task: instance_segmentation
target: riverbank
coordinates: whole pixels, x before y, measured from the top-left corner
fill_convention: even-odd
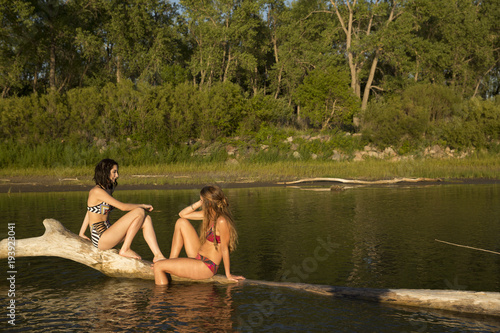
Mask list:
[[[247,163],[227,162],[223,163],[185,164],[169,164],[139,167],[135,166],[120,166],[119,190],[144,190],[183,189],[198,188],[203,185],[216,183],[226,188],[243,187],[257,187],[286,186],[286,183],[306,178],[340,178],[350,180],[359,180],[372,181],[402,178],[426,178],[426,180],[415,183],[402,182],[397,184],[483,184],[500,183],[500,159],[488,157],[483,159],[429,159],[398,161],[376,160],[329,162],[309,161],[305,162]],[[76,191],[86,191],[94,184],[92,180],[93,167],[78,167],[72,168],[65,167],[61,168],[0,169],[0,193]],[[329,186],[339,182],[323,181],[302,183],[300,186],[316,185]]]

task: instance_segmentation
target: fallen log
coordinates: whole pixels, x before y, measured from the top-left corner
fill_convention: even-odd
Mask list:
[[[276,184],[283,184],[285,185],[302,183],[307,182],[337,182],[347,184],[373,185],[388,184],[393,184],[405,182],[407,183],[426,182],[438,182],[442,179],[426,178],[398,178],[387,180],[378,180],[374,181],[362,180],[354,180],[338,178],[306,178],[298,180],[287,182],[279,182]]]
[[[242,283],[300,290],[333,297],[358,299],[388,304],[445,310],[466,313],[495,316],[500,316],[500,292],[483,292],[448,290],[382,289],[339,287],[294,283],[248,280],[244,280]],[[46,219],[42,222],[47,230],[42,236],[15,240],[15,257],[42,256],[55,256],[75,261],[100,271],[107,276],[127,278],[136,278],[154,280],[153,272],[149,261],[127,258],[119,255],[118,250],[114,249],[103,251],[92,246],[91,242],[82,238],[68,230],[58,221],[52,219]],[[5,239],[0,242],[0,258],[7,258],[9,254],[8,247],[13,245],[9,239]],[[196,282],[207,282],[230,283],[224,276],[216,275],[212,279],[198,280]],[[172,276],[172,280],[177,281],[194,281],[193,280]]]
[[[103,251],[98,249],[92,245],[90,241],[82,238],[68,230],[58,221],[54,219],[45,219],[43,223],[45,227],[45,232],[42,236],[15,240],[15,257],[44,256],[55,256],[75,261],[81,263],[99,271],[108,276],[115,277],[136,278],[154,280],[154,274],[151,267],[152,262],[125,257],[118,254],[118,250],[112,249]],[[3,239],[0,243],[0,258],[8,258],[8,253],[9,239]],[[223,283],[229,282],[224,276],[217,275],[210,279],[201,280],[207,282],[215,281]],[[186,279],[174,276],[171,279],[181,281]]]
[[[426,308],[433,309],[472,314],[494,316],[500,316],[500,293],[496,292],[480,292],[470,291],[448,290],[410,289],[383,289],[339,287],[324,285],[316,285],[297,283],[276,282],[245,280],[245,284],[252,284],[265,285],[275,287],[295,289],[337,298],[344,298],[357,299],[392,305]],[[275,294],[274,299],[280,299]]]

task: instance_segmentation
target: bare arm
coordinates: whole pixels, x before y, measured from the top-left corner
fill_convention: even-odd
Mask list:
[[[136,208],[142,208],[148,211],[152,211],[154,206],[147,204],[142,204],[124,203],[119,201],[102,189],[98,187],[92,189],[90,193],[89,202],[91,197],[93,197],[97,204],[103,201],[113,206],[122,211],[130,211]]]
[[[185,208],[179,212],[179,216],[182,218],[193,220],[203,220],[204,216],[203,211],[198,210],[202,205],[202,201],[200,200],[196,202]]]
[[[222,259],[224,263],[225,271],[226,276],[228,280],[235,281],[246,279],[242,276],[238,276],[230,274],[230,264],[229,241],[230,233],[225,218],[219,218],[217,225],[217,229],[219,230],[221,242],[219,245],[221,250]]]
[[[89,224],[89,213],[88,210],[84,218],[79,234],[80,237],[85,239],[90,240],[85,234],[86,231]]]

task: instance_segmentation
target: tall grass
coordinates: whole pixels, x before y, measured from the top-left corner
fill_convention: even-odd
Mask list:
[[[347,161],[284,161],[262,162],[242,162],[237,164],[213,161],[195,162],[160,163],[141,166],[135,165],[120,166],[120,184],[146,184],[195,185],[211,183],[238,183],[253,182],[274,183],[316,177],[324,177],[373,180],[405,177],[414,178],[418,177],[447,179],[464,178],[474,179],[475,178],[500,179],[500,157],[487,155],[470,157],[462,159],[431,159],[407,160],[395,162],[384,160],[368,160],[359,162]],[[4,168],[0,170],[0,177],[44,177],[55,182],[66,177],[70,178],[78,177],[79,181],[90,184],[93,171],[93,165],[75,167],[35,168]]]
[[[315,177],[327,177],[374,180],[402,177],[451,178],[479,178],[500,179],[500,144],[487,151],[479,151],[465,158],[447,158],[439,159],[418,157],[419,154],[404,157],[399,161],[369,159],[359,162],[350,160],[338,161],[331,160],[333,150],[339,150],[348,155],[354,151],[362,149],[365,143],[359,137],[347,136],[341,133],[331,133],[328,140],[308,140],[308,133],[300,133],[296,131],[270,129],[259,131],[263,138],[246,140],[241,138],[204,143],[200,141],[190,144],[173,145],[162,148],[149,143],[143,144],[129,140],[122,142],[109,141],[105,143],[94,142],[93,144],[55,140],[34,145],[5,141],[0,143],[0,174],[1,178],[18,177],[44,177],[56,180],[75,177],[91,182],[94,165],[103,158],[113,158],[120,164],[121,184],[195,184],[217,182],[277,182]],[[231,156],[226,149],[230,146],[237,147],[237,153]],[[287,136],[293,136],[293,145],[288,141]],[[293,154],[296,150],[302,157],[296,158]]]

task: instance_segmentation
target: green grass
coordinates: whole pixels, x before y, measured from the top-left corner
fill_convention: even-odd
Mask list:
[[[415,178],[419,177],[449,179],[459,178],[466,179],[500,179],[500,157],[496,155],[487,155],[469,157],[462,159],[411,159],[394,162],[393,161],[369,159],[361,162],[345,161],[280,161],[264,163],[254,162],[241,162],[237,163],[221,162],[189,163],[176,163],[139,166],[121,166],[119,184],[197,185],[218,182],[254,182],[273,183],[297,180],[304,178],[323,177],[370,180],[389,179],[404,177]],[[93,167],[64,167],[42,168],[7,168],[0,170],[0,178],[5,179],[43,179],[48,182],[60,183],[64,179],[69,180],[77,178],[79,183],[92,184]]]

